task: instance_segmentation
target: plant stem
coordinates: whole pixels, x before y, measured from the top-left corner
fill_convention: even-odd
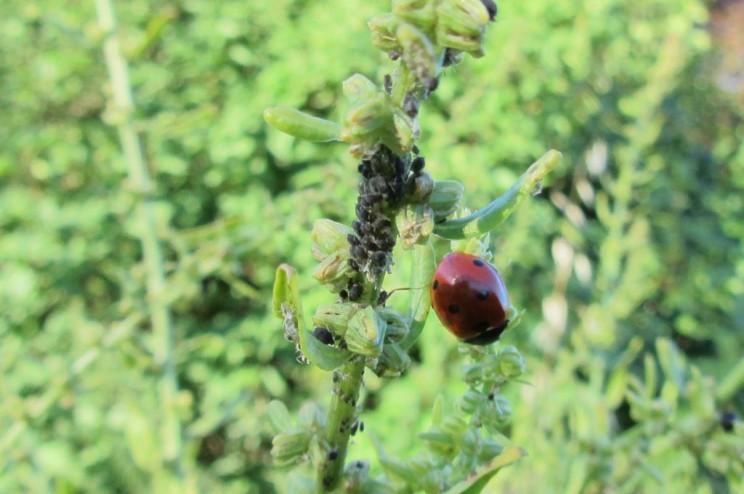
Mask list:
[[[326,433],[327,448],[318,468],[317,488],[318,492],[330,492],[336,488],[340,480],[345,462],[352,425],[356,419],[356,406],[359,396],[365,364],[363,357],[357,357],[344,364],[339,370],[334,373],[334,382],[333,395],[329,409]]]
[[[162,479],[155,479],[157,492],[184,492],[184,463],[182,427],[177,408],[177,377],[173,353],[173,330],[170,311],[165,298],[165,278],[162,249],[159,241],[152,196],[153,184],[150,178],[141,140],[135,129],[133,120],[134,104],[127,63],[121,53],[117,35],[115,18],[111,0],[95,0],[99,23],[106,36],[103,46],[105,60],[112,88],[112,93],[115,110],[121,113],[121,117],[117,122],[117,129],[128,168],[128,177],[138,194],[136,213],[139,223],[139,234],[147,277],[147,297],[153,334],[153,350],[156,367],[160,372],[157,387],[160,404],[159,436],[162,448]]]
[[[721,381],[716,390],[716,397],[720,403],[728,402],[734,395],[744,387],[744,358],[742,358],[729,372]]]

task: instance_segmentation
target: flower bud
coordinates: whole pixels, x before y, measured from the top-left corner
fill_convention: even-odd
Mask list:
[[[459,398],[458,403],[459,409],[466,413],[472,414],[476,409],[483,401],[483,394],[480,392],[473,389],[469,389]]]
[[[350,320],[347,330],[344,336],[348,349],[353,352],[369,357],[377,358],[381,355],[386,328],[386,324],[377,313],[372,306],[368,306],[358,311]]]
[[[481,439],[477,429],[473,427],[469,427],[471,428],[466,429],[463,435],[461,442],[461,448],[462,452],[467,456],[473,456],[477,454],[479,450],[480,446]]]
[[[436,42],[438,46],[447,47],[466,52],[475,57],[483,56],[484,29],[489,21],[489,13],[480,0],[444,0],[437,5],[436,11],[437,15]]]
[[[443,418],[443,420],[440,426],[441,430],[451,435],[459,440],[462,435],[467,427],[466,422],[461,418],[457,416],[449,415]]]
[[[311,235],[312,246],[311,247],[313,256],[318,260],[322,261],[328,256],[334,253],[340,249],[348,248],[347,236],[353,232],[350,228],[340,223],[327,219],[317,219],[313,224]]]
[[[312,275],[317,280],[328,287],[332,292],[337,293],[346,287],[350,278],[356,274],[349,265],[348,261],[350,254],[348,249],[341,249],[325,258],[313,271]]]
[[[382,354],[379,358],[378,363],[375,369],[375,373],[379,376],[384,377],[393,377],[398,376],[404,372],[410,364],[410,358],[406,352],[396,343],[389,342],[384,345]]]
[[[411,149],[415,141],[419,135],[419,129],[416,123],[399,108],[393,114],[394,141],[390,141],[382,140],[393,152],[400,155],[407,154]]]
[[[505,422],[510,418],[512,411],[511,404],[507,398],[496,393],[492,400],[487,401],[483,409],[483,419],[492,418],[499,422]]]
[[[344,119],[344,124],[341,134],[341,139],[349,143],[355,143],[363,140],[383,126],[391,122],[391,113],[386,95],[379,93],[351,107],[347,112]],[[379,136],[373,136],[373,140],[377,140]]]
[[[481,439],[481,449],[480,453],[478,457],[480,463],[484,463],[494,458],[499,455],[503,452],[504,448],[503,444],[492,438],[489,437]]]
[[[362,102],[369,98],[373,97],[380,92],[376,84],[366,77],[360,74],[354,74],[345,80],[342,85],[342,89],[345,96],[352,105]]]
[[[372,33],[372,38],[373,44],[382,50],[387,52],[399,49],[399,45],[395,34],[400,22],[394,14],[384,14],[373,17],[367,24]]]
[[[272,447],[271,452],[275,465],[279,467],[291,465],[300,461],[307,452],[310,443],[311,435],[308,431],[299,429],[289,431],[278,434],[272,441]]]
[[[402,50],[402,57],[403,61],[410,71],[415,74],[420,83],[426,88],[430,88],[435,87],[435,81],[437,80],[438,72],[437,58],[432,43],[423,32],[410,24],[402,23],[398,28],[396,34]]]
[[[433,190],[429,197],[428,202],[434,213],[434,222],[440,222],[457,210],[465,189],[462,183],[452,180],[443,180],[441,181],[436,181],[433,186]]]
[[[330,332],[336,336],[343,336],[346,331],[350,319],[359,309],[358,305],[347,303],[338,303],[336,304],[331,304],[318,307],[315,314],[312,318],[313,325],[328,328]]]
[[[496,359],[499,370],[505,379],[512,379],[524,374],[526,366],[524,358],[514,346],[510,345],[497,350]]]
[[[378,313],[383,320],[387,323],[386,338],[389,341],[399,341],[409,334],[409,320],[399,311],[391,307],[383,307],[378,309]]]
[[[404,209],[403,213],[396,216],[396,222],[401,240],[401,243],[404,249],[409,249],[416,244],[425,242],[434,229],[434,219],[432,210],[429,206],[419,204],[410,206]]]
[[[392,5],[392,11],[395,16],[413,25],[424,33],[428,37],[432,39],[436,23],[435,4],[435,0],[393,0]]]

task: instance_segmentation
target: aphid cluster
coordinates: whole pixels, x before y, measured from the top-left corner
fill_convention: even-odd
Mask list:
[[[392,250],[396,241],[396,229],[390,218],[394,209],[399,205],[417,177],[421,175],[425,162],[423,157],[397,156],[382,145],[379,151],[369,158],[362,161],[357,168],[362,177],[359,187],[359,194],[355,209],[357,219],[352,224],[354,232],[348,235],[347,239],[350,245],[350,253],[349,266],[360,274],[350,280],[346,289],[341,294],[342,298],[347,298],[352,301],[359,300],[363,294],[363,274],[372,279],[389,270],[392,263]]]

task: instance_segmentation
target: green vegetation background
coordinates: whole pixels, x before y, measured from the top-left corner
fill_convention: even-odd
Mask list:
[[[510,492],[728,492],[742,487],[742,429],[728,435],[716,424],[719,412],[744,409],[741,385],[727,378],[744,353],[744,109],[715,86],[716,53],[707,30],[708,10],[700,0],[601,0],[566,2],[501,2],[499,20],[490,28],[486,58],[466,61],[449,72],[421,112],[421,150],[435,179],[460,179],[467,186],[466,206],[477,207],[502,192],[548,147],[563,151],[564,163],[544,188],[492,236],[496,265],[502,268],[514,303],[527,312],[505,339],[527,354],[529,384],[510,388],[514,416],[504,432],[531,455],[498,475],[492,486]],[[340,117],[340,82],[356,71],[380,81],[392,64],[372,46],[365,21],[390,7],[387,0],[327,2],[297,0],[208,2],[134,0],[115,5],[136,94],[137,118],[157,187],[161,239],[167,254],[168,291],[176,327],[180,399],[191,485],[204,493],[286,492],[293,478],[271,468],[266,404],[276,397],[296,411],[308,399],[328,403],[329,375],[300,365],[268,308],[274,268],[286,261],[302,272],[306,308],[332,300],[311,278],[310,226],[319,217],[352,221],[357,168],[343,146],[303,144],[267,128],[260,115],[266,105],[291,105],[326,118]],[[92,2],[4,0],[0,28],[0,376],[0,492],[149,492],[159,467],[158,403],[134,203],[115,129],[107,125],[109,88]],[[407,375],[393,382],[366,379],[365,433],[355,437],[349,459],[374,457],[369,435],[380,437],[388,451],[404,457],[418,447],[413,431],[426,428],[432,402],[440,392],[451,398],[463,390],[455,341],[432,318]],[[682,351],[669,364],[669,341]]]

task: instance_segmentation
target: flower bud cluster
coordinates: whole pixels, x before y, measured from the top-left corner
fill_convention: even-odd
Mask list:
[[[325,285],[334,293],[340,293],[347,287],[351,278],[355,274],[349,264],[350,254],[347,238],[353,230],[342,224],[326,219],[319,219],[314,222],[311,234],[313,256],[320,262],[313,272],[313,277]]]
[[[401,58],[410,71],[414,73],[423,87],[431,91],[437,87],[439,70],[458,61],[461,53],[467,53],[475,57],[483,56],[484,33],[486,25],[497,16],[497,6],[493,0],[393,0],[392,14],[377,15],[368,24],[373,36],[373,43],[394,59]]]
[[[407,353],[397,344],[409,334],[409,323],[406,317],[395,309],[388,307],[375,307],[364,304],[352,304],[344,302],[320,306],[311,320],[315,327],[314,336],[319,339],[321,334],[324,339],[323,343],[347,349],[366,358],[367,364],[378,375],[388,377],[399,375],[411,364]]]
[[[427,453],[404,461],[388,458],[384,459],[383,466],[387,471],[404,480],[408,488],[414,491],[437,491],[434,486],[438,481],[438,491],[446,490],[452,483],[469,476],[481,466],[491,461],[505,451],[505,445],[495,436],[502,433],[503,424],[511,415],[510,401],[498,391],[503,384],[520,376],[525,370],[525,361],[513,345],[495,349],[491,347],[476,347],[461,345],[461,353],[470,353],[473,363],[462,368],[469,388],[458,400],[456,410],[445,410],[444,400],[441,394],[434,403],[431,428],[418,435],[426,444]]]
[[[360,74],[355,74],[343,82],[343,91],[348,101],[348,105],[340,132],[340,139],[350,144],[350,152],[355,157],[369,157],[376,153],[381,144],[388,148],[398,155],[406,155],[412,148],[415,140],[419,134],[419,128],[414,116],[409,115],[406,109],[394,103],[385,88],[380,88],[373,82]]]

